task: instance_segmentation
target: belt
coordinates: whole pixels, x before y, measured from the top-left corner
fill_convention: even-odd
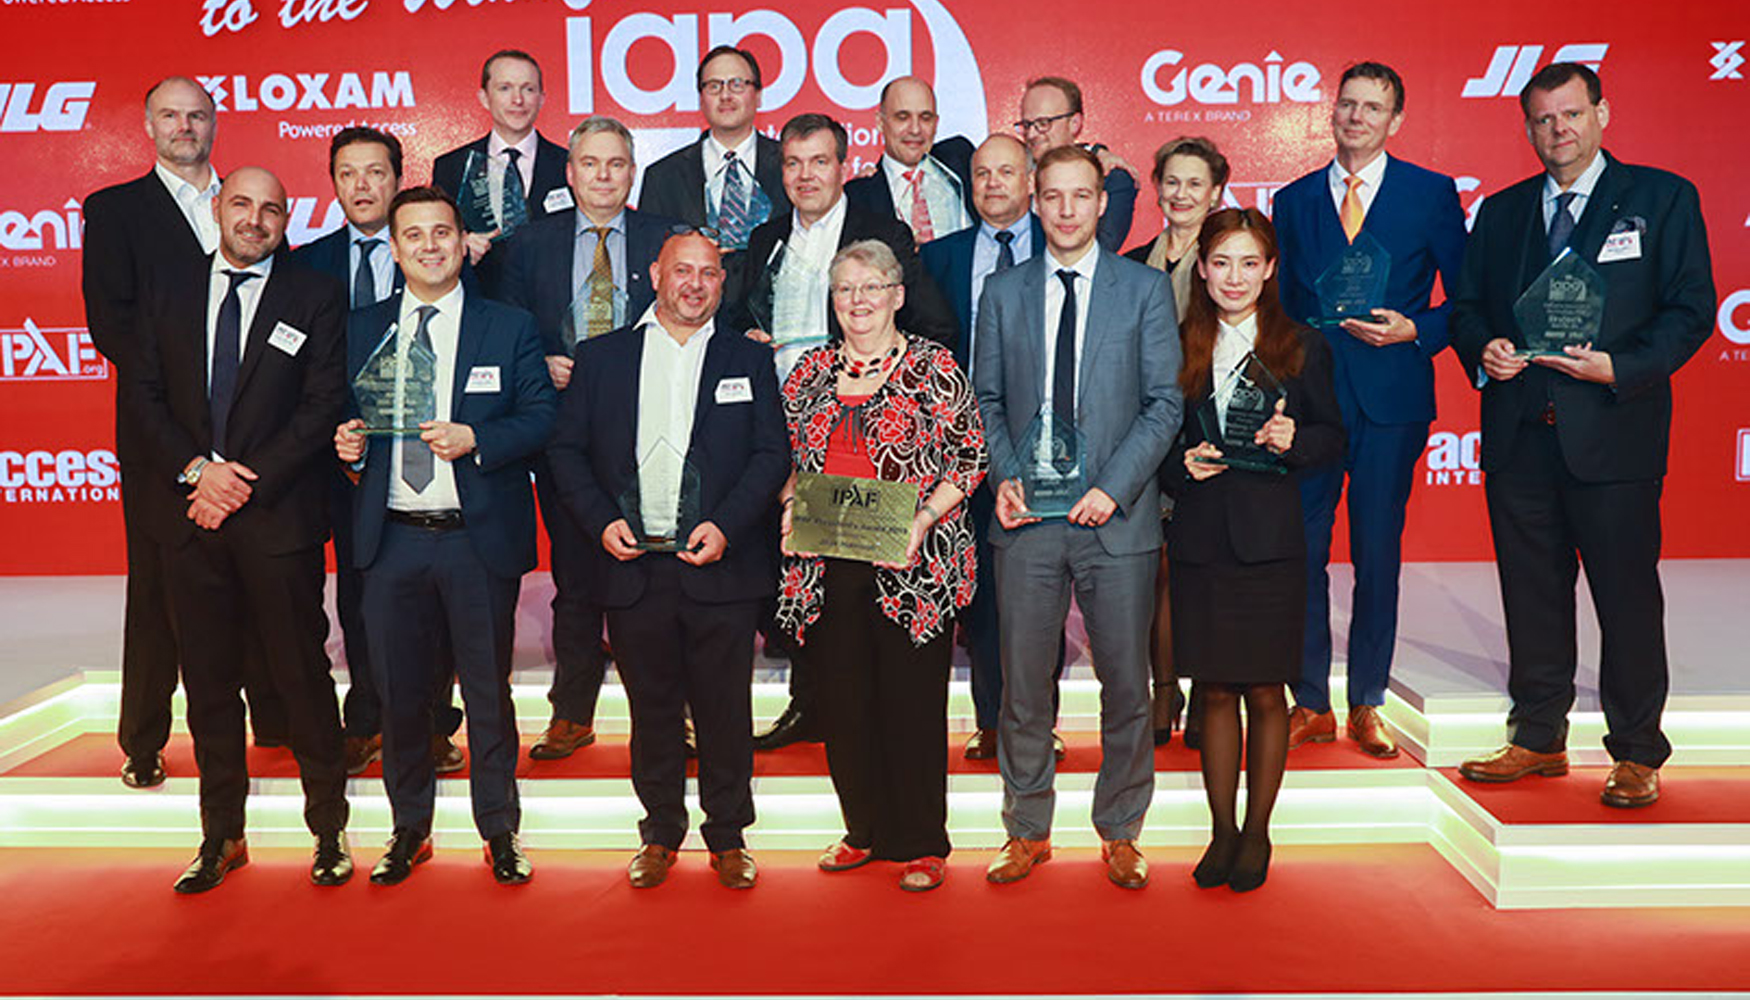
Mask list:
[[[387,511],[387,519],[392,522],[432,531],[449,531],[464,528],[463,513],[459,510],[423,511],[403,511],[391,509]]]

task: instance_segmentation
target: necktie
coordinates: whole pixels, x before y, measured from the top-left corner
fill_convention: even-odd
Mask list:
[[[1014,266],[1015,262],[1012,244],[1016,234],[1008,230],[995,232],[994,237],[999,245],[998,253],[994,270],[998,272],[1004,271]]]
[[[435,458],[428,444],[417,437],[407,437],[402,440],[402,450],[400,468],[401,479],[415,492],[422,492],[432,481],[435,475]],[[422,305],[417,308],[418,324],[412,342],[428,350],[433,350],[428,326],[438,311],[435,306]]]
[[[1352,243],[1362,228],[1365,212],[1359,194],[1359,190],[1362,180],[1359,176],[1351,175],[1344,179],[1347,187],[1340,213],[1341,225],[1348,241]]]
[[[724,182],[720,200],[716,227],[725,247],[739,247],[744,245],[751,228],[746,193],[746,181],[742,175],[743,168],[734,150],[725,152]]]
[[[1548,231],[1548,246],[1549,254],[1552,259],[1560,255],[1561,251],[1566,248],[1576,226],[1576,222],[1570,209],[1571,204],[1577,196],[1575,192],[1570,191],[1558,194],[1555,200],[1555,207]]]
[[[239,289],[243,282],[259,277],[256,273],[226,269],[229,285],[218,315],[213,346],[209,390],[210,416],[212,431],[212,451],[222,456],[226,456],[226,435],[229,411],[232,405],[240,363],[242,328]]]
[[[912,192],[912,227],[917,243],[930,242],[934,237],[933,227],[927,202],[923,188],[923,169],[919,167],[907,172],[903,175],[910,185]]]
[[[526,199],[527,192],[520,169],[520,160],[523,154],[519,148],[505,148],[504,153],[508,161],[507,169],[505,173],[505,183],[508,189],[509,185],[514,184],[518,194]]]
[[[371,263],[371,255],[375,248],[383,242],[380,238],[363,238],[354,241],[359,253],[358,264],[354,276],[352,294],[352,309],[358,309],[373,305],[377,301],[375,273]]]
[[[1056,272],[1064,287],[1064,298],[1056,336],[1053,381],[1053,409],[1061,420],[1073,422],[1076,410],[1075,399],[1076,362],[1075,342],[1077,307],[1075,287],[1076,271],[1069,269],[1061,269]]]
[[[592,268],[587,278],[588,295],[586,337],[593,338],[608,332],[614,328],[614,289],[612,268],[607,243],[610,227],[589,227],[596,239]]]

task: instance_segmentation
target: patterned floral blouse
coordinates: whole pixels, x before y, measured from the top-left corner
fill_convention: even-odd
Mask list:
[[[940,482],[949,480],[969,497],[985,474],[989,458],[972,386],[947,349],[926,339],[906,337],[906,350],[885,383],[860,407],[862,437],[881,480],[919,485],[921,507]],[[927,643],[947,626],[955,610],[970,604],[976,588],[976,560],[973,530],[963,500],[926,533],[916,563],[903,570],[874,568],[881,613],[907,630],[915,646]],[[796,470],[820,473],[825,464],[829,438],[844,410],[837,393],[836,347],[828,344],[803,354],[782,389]],[[823,558],[785,556],[777,614],[779,625],[805,643],[805,631],[821,614],[824,593]]]

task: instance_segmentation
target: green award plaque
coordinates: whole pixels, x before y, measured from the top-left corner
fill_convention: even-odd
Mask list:
[[[366,425],[357,432],[369,435],[416,436],[421,433],[419,423],[436,419],[436,380],[437,362],[433,350],[409,337],[403,346],[396,324],[392,324],[352,382],[352,390],[359,415]]]
[[[1256,443],[1255,434],[1275,413],[1276,402],[1286,397],[1286,391],[1270,370],[1251,353],[1224,378],[1222,387],[1198,408],[1198,419],[1204,438],[1222,451],[1222,457],[1208,462],[1231,468],[1273,474],[1286,474],[1287,468],[1282,456]],[[1224,418],[1215,401],[1225,393],[1228,400]]]
[[[1560,255],[1539,275],[1515,303],[1514,315],[1525,343],[1515,353],[1520,357],[1565,356],[1564,348],[1595,342],[1602,325],[1606,289],[1603,279],[1594,268],[1570,248],[1564,248]]]

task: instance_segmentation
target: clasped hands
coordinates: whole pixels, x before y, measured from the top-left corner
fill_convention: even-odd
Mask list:
[[[221,461],[208,463],[203,467],[198,481],[188,494],[189,505],[185,516],[207,531],[217,530],[227,518],[241,508],[252,496],[252,483],[259,477],[252,469],[240,462]]]

